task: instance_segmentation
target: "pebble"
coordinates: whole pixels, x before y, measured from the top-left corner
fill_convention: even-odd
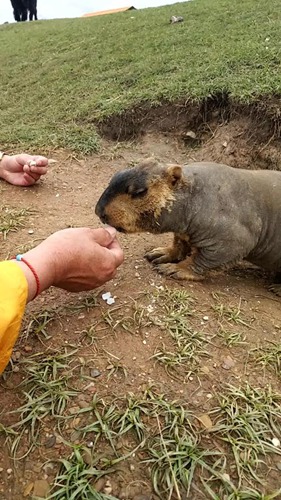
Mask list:
[[[229,370],[235,366],[235,361],[229,356],[227,356],[224,360],[222,366],[223,369],[228,370]]]
[[[81,401],[78,401],[79,406],[81,409],[86,408],[87,408],[89,407],[89,403],[88,402],[84,400],[79,400]]]
[[[90,375],[92,378],[96,378],[100,376],[101,374],[101,372],[99,370],[95,369],[91,369],[90,371]]]
[[[31,352],[32,351],[32,347],[27,345],[28,346],[24,346],[24,351],[27,352]]]
[[[78,413],[80,408],[78,407],[80,406],[76,406],[71,408],[70,407],[69,412],[72,416],[73,415]]]
[[[107,480],[105,484],[104,490],[103,490],[106,495],[110,495],[111,494],[113,489],[110,481],[111,480]]]
[[[30,234],[30,235],[34,233],[34,230],[30,229],[29,231],[28,229],[28,234]]]
[[[50,487],[49,483],[45,480],[35,480],[34,483],[33,496],[36,497],[46,498],[49,492]]]
[[[274,437],[272,440],[272,444],[276,447],[280,447],[280,440],[278,438]]]
[[[45,442],[45,447],[48,448],[52,448],[56,443],[56,436],[54,435],[50,435],[52,436],[49,436]]]
[[[203,319],[204,321],[208,321],[209,319],[209,317],[208,316],[204,316]]]
[[[7,474],[10,474],[8,475],[12,474],[13,470],[10,468],[8,469],[7,470]]]

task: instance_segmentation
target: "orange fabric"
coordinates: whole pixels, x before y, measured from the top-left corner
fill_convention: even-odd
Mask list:
[[[6,261],[8,262],[0,262],[0,373],[2,373],[8,363],[12,353],[13,348],[18,337],[22,319],[26,304],[28,292],[28,284],[22,269],[14,262]]]

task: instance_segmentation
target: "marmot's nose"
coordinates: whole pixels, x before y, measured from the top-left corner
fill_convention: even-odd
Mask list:
[[[99,200],[96,205],[95,208],[95,214],[101,219],[104,214],[104,210],[100,201],[101,200]]]

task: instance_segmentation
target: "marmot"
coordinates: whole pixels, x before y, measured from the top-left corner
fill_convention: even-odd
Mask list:
[[[176,278],[198,281],[204,279],[207,272],[236,262],[244,259],[276,274],[278,283],[271,286],[271,290],[281,296],[281,233],[281,172],[266,170],[247,170],[210,162],[191,163],[183,166],[175,165],[163,165],[152,159],[148,159],[133,168],[122,171],[114,175],[98,202],[95,211],[101,221],[115,227],[117,230],[128,233],[142,232],[159,233],[174,232],[173,246],[154,249],[146,254],[147,259],[157,266],[157,270],[164,275]]]

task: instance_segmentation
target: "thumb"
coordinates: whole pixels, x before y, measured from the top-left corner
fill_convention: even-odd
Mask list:
[[[93,230],[93,237],[95,241],[95,242],[104,247],[109,247],[115,238],[116,234],[116,230],[109,226],[105,228],[100,228]]]

